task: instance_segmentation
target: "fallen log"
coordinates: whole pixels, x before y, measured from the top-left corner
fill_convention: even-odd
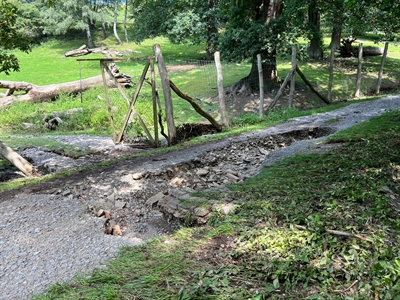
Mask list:
[[[32,176],[33,172],[33,167],[31,164],[5,144],[4,142],[0,141],[0,155],[7,159],[10,162],[22,172],[27,176]]]
[[[0,80],[0,88],[4,88],[16,91],[23,91],[27,93],[21,95],[10,95],[0,98],[0,108],[11,105],[14,102],[32,102],[32,103],[49,101],[55,99],[61,92],[76,94],[94,87],[103,86],[102,75],[93,77],[66,83],[54,84],[43,86],[36,85],[26,82],[17,82]],[[109,85],[114,85],[113,81],[109,79]]]
[[[100,53],[108,57],[122,56],[124,54],[114,49],[109,49],[109,50],[105,47],[91,48],[87,48],[87,45],[83,45],[77,49],[71,50],[65,53],[64,56],[67,57],[77,57],[87,55],[93,53]]]
[[[41,86],[26,82],[19,82],[0,80],[0,88],[4,88],[9,90],[4,97],[0,98],[0,109],[10,105],[14,102],[30,102],[34,103],[39,102],[43,102],[53,100],[61,93],[77,94],[81,92],[96,87],[103,85],[102,75],[98,75],[90,78],[64,83],[47,85],[48,86]],[[118,68],[115,65],[116,71],[114,75],[122,86],[129,87],[133,84],[131,76],[120,73]],[[110,87],[115,87],[115,82],[107,75],[107,85]],[[12,95],[16,91],[24,91],[26,94],[18,95]]]

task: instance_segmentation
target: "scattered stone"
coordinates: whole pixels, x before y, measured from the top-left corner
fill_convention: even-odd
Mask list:
[[[62,196],[67,196],[71,194],[71,190],[67,189],[62,192]]]
[[[106,226],[104,232],[107,234],[112,234],[113,230],[112,226]]]
[[[227,173],[235,176],[236,177],[237,177],[239,173],[236,171],[230,170],[232,169],[227,169],[226,171]]]
[[[107,225],[111,227],[115,227],[113,226],[117,225],[116,221],[112,220],[108,220]]]
[[[206,176],[209,172],[209,170],[203,169],[198,169],[196,173],[197,176]]]
[[[105,210],[104,211],[104,215],[106,219],[111,219],[111,216],[109,211]]]
[[[259,172],[257,165],[267,157],[263,150],[268,152],[268,162],[275,162],[273,150],[281,146],[289,146],[293,141],[306,139],[310,136],[318,137],[320,129],[316,128],[311,132],[304,130],[311,123],[310,118],[314,118],[319,125],[325,120],[320,115],[297,118],[296,123],[282,124],[265,131],[275,133],[271,137],[257,133],[224,141],[223,146],[207,153],[201,145],[193,149],[184,149],[176,154],[172,151],[165,155],[169,159],[155,163],[149,157],[137,158],[140,164],[129,161],[111,166],[101,172],[91,171],[90,176],[83,172],[79,180],[74,176],[64,179],[49,187],[51,191],[36,187],[24,188],[16,198],[0,202],[5,219],[0,226],[1,265],[0,277],[6,279],[0,282],[1,297],[8,299],[27,299],[34,293],[43,292],[49,284],[71,279],[75,273],[91,271],[91,266],[96,267],[104,263],[104,259],[114,257],[121,245],[131,245],[133,241],[143,240],[156,235],[163,234],[167,225],[157,226],[157,232],[151,231],[156,218],[169,225],[176,217],[183,221],[190,215],[192,224],[204,224],[213,211],[217,210],[224,214],[229,213],[235,208],[233,193],[224,186],[222,182],[230,183],[226,174],[230,174],[239,178],[248,178]],[[56,164],[49,164],[49,169],[56,170],[78,167],[105,159],[103,143],[105,139],[101,138],[95,150],[102,153],[95,159],[88,154],[78,159],[62,160],[60,155],[30,148],[23,150],[36,160],[35,165],[42,165],[51,157]],[[77,136],[71,137],[59,136],[56,140],[80,147],[86,148],[83,144],[92,146],[94,139],[88,136]],[[192,196],[193,190],[202,191],[210,188],[224,203],[205,203],[205,199]],[[360,122],[378,113],[368,108],[368,115],[361,113],[354,115],[354,109],[349,106],[342,117],[356,123],[355,117],[359,116]],[[125,202],[128,209],[114,211],[115,199],[106,199],[113,193],[118,194],[118,201]],[[109,142],[108,154],[117,156],[114,150],[123,145],[114,145],[110,137]],[[110,239],[103,231],[109,234],[119,234],[114,226],[120,226],[123,237]],[[170,181],[175,178],[184,178],[176,190],[171,187]],[[139,181],[134,181],[133,176],[134,172],[146,174]],[[101,207],[105,219],[93,217]],[[387,194],[390,198],[395,197],[388,189],[381,189],[381,193]],[[291,129],[290,134],[279,134],[282,129]],[[342,120],[334,124],[337,128],[343,128]],[[208,149],[219,143],[218,141],[207,146]],[[201,170],[206,174],[201,176],[196,173]],[[399,103],[390,99],[387,104]],[[193,154],[198,159],[189,161]],[[24,238],[16,242],[15,236]],[[313,146],[308,143],[306,151]],[[395,205],[400,200],[391,200]],[[276,158],[285,156],[277,153]],[[292,150],[288,149],[288,154],[292,155]],[[164,180],[166,173],[170,179]],[[113,211],[113,221],[109,211]],[[70,198],[69,189],[74,196]],[[87,207],[91,207],[89,215]]]
[[[230,173],[228,173],[227,172],[226,177],[228,177],[231,182],[235,182],[239,181],[239,178],[236,176]]]
[[[225,204],[220,207],[224,213],[226,215],[227,215],[234,210],[235,207],[236,206],[231,203],[226,203],[228,204]]]
[[[100,217],[104,215],[105,213],[103,209],[99,209],[96,213],[96,217]]]
[[[113,235],[118,235],[122,236],[122,232],[120,226],[118,225],[116,225],[112,227],[113,231],[112,232]]]
[[[119,209],[123,209],[126,205],[126,202],[122,201],[116,201],[115,203],[115,207]]]
[[[134,173],[133,175],[132,173],[132,178],[135,180],[139,180],[143,178],[144,177],[144,173]]]
[[[155,207],[159,201],[163,199],[164,195],[164,193],[162,192],[160,192],[155,195],[149,198],[146,202],[146,206],[151,207]]]
[[[184,179],[182,178],[177,177],[173,178],[170,182],[171,185],[175,187],[180,186],[181,186],[184,181]]]
[[[264,155],[268,155],[269,153],[269,151],[267,151],[264,149],[260,147],[258,149],[261,154]]]
[[[209,213],[210,215],[210,211],[208,209],[202,208],[196,208],[194,211],[195,215],[202,218],[208,215]]]

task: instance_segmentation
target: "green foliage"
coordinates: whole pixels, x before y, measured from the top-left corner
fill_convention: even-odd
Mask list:
[[[242,113],[237,119],[233,120],[232,125],[235,126],[241,126],[254,125],[261,122],[263,120],[260,120],[260,116],[254,113]]]
[[[6,0],[1,0],[0,3],[0,73],[5,72],[3,73],[8,74],[12,71],[19,71],[19,63],[17,58],[14,53],[9,53],[9,50],[18,49],[27,53],[30,49],[29,41],[25,36],[25,35],[17,31],[16,26],[16,21],[18,12],[18,8],[10,2]]]
[[[198,44],[202,42],[206,39],[206,31],[207,23],[203,22],[200,16],[192,10],[186,12],[180,12],[170,20],[167,21],[166,25],[168,29],[167,34],[168,38],[174,43],[183,43],[189,38],[191,43]]]
[[[18,0],[13,0],[13,3],[18,6],[19,10],[16,21],[16,27],[18,31],[26,35],[30,39],[34,42],[39,42],[43,35],[43,23],[40,17],[40,10],[43,4],[39,1],[27,2],[20,3],[22,2]]]
[[[191,0],[169,1],[165,0],[149,1],[141,1],[133,1],[133,7],[134,23],[132,27],[133,35],[135,41],[140,42],[148,38],[153,38],[159,36],[165,36],[169,38],[172,43],[183,43],[198,44],[207,40],[207,26],[210,26],[209,17],[214,9],[208,7],[207,1]],[[163,18],[158,17],[162,14]]]

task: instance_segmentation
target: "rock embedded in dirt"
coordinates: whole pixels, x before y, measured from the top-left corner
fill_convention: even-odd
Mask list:
[[[104,210],[103,209],[99,209],[96,213],[96,217],[100,217],[104,215]]]
[[[205,175],[209,174],[209,170],[203,169],[198,169],[196,173],[197,176],[207,176]]]
[[[126,205],[127,203],[123,201],[116,201],[115,203],[115,207],[118,209],[123,209]]]
[[[104,215],[106,219],[111,219],[111,216],[109,211],[105,210],[104,211]]]

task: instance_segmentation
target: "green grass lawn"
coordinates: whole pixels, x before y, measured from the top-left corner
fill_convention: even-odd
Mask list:
[[[56,130],[60,133],[82,132],[102,134],[111,134],[111,130],[104,92],[101,87],[95,90],[84,92],[82,96],[74,97],[67,95],[60,96],[58,100],[46,103],[28,104],[16,104],[0,111],[0,134],[25,132],[42,134],[48,132],[42,125],[42,115],[77,107],[84,109]],[[132,50],[134,56],[143,56],[152,55],[152,46],[156,43],[160,45],[170,71],[170,77],[180,90],[197,100],[201,107],[215,118],[219,117],[216,83],[216,70],[213,62],[205,62],[200,60],[204,55],[204,45],[191,46],[171,44],[167,39],[162,37],[146,40],[139,45],[134,43],[125,43],[121,46],[116,46],[114,37],[110,34],[106,40],[95,39],[97,46],[103,46],[121,51]],[[81,36],[71,37],[63,39],[52,38],[33,48],[32,52],[28,54],[16,52],[21,64],[21,72],[14,72],[10,75],[0,74],[0,80],[24,81],[40,85],[72,81],[90,77],[100,74],[99,61],[84,61],[78,62],[76,58],[65,58],[64,54],[68,51],[79,47],[86,42]],[[356,59],[336,59],[332,100],[336,102],[353,100],[355,89],[355,80],[357,64]],[[317,61],[300,61],[299,66],[312,84],[323,94],[327,93],[329,74],[329,64],[328,59]],[[400,66],[400,49],[394,45],[390,45],[383,79],[382,92],[396,91]],[[362,89],[363,97],[372,95],[371,93],[375,88],[381,57],[369,57],[364,59]],[[202,122],[206,121],[186,102],[173,94],[175,124]],[[225,86],[235,83],[249,73],[251,64],[244,62],[239,64],[223,64],[224,80]],[[321,102],[297,76],[297,94],[294,102],[296,106],[311,108],[316,105],[321,106]],[[147,124],[150,128],[152,123],[150,90],[140,92],[137,109],[143,113]],[[143,69],[144,62],[118,63],[122,71],[132,76],[136,83]],[[114,90],[112,94],[113,105],[118,111],[117,120],[121,123],[127,108],[124,101]],[[290,68],[290,57],[278,57],[278,71],[281,78],[285,77]],[[233,123],[240,122],[242,111],[234,111],[231,116]],[[156,79],[161,101],[163,96],[160,80]],[[374,45],[367,35],[362,41],[367,45]],[[102,58],[99,53],[79,58]],[[28,130],[22,123],[34,124]],[[132,134],[142,134],[139,129]],[[257,98],[257,94],[249,97]],[[133,93],[134,88],[129,93]]]

